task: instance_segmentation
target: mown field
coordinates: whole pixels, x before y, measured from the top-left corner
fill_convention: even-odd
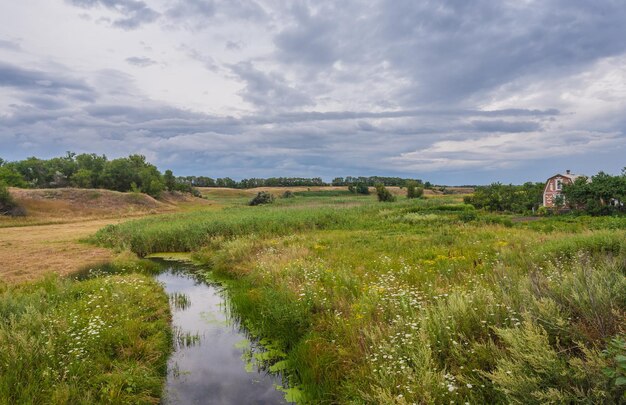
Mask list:
[[[96,243],[142,256],[159,251],[191,251],[196,260],[209,264],[213,273],[227,277],[233,310],[252,334],[265,340],[280,356],[264,360],[275,370],[284,370],[291,384],[300,391],[302,403],[474,403],[624,403],[626,396],[626,217],[552,217],[530,221],[479,212],[452,196],[379,204],[372,196],[355,196],[340,190],[300,191],[269,206],[245,207],[244,196],[225,195],[224,210],[205,210],[137,220],[106,227],[93,238]],[[220,201],[219,193],[209,197]]]

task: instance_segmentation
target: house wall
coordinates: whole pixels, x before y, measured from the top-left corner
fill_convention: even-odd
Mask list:
[[[554,176],[547,180],[543,195],[543,205],[546,207],[554,207],[554,202],[557,196],[561,194],[562,185],[567,184],[572,184],[571,179],[563,176],[558,175]]]

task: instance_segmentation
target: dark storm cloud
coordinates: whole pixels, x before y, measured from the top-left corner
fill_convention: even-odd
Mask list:
[[[129,64],[141,67],[147,67],[153,65],[155,65],[157,62],[147,57],[130,57],[126,58],[126,60]]]
[[[115,11],[124,16],[114,20],[112,25],[116,27],[129,30],[137,28],[143,24],[154,22],[159,17],[159,13],[147,6],[145,2],[136,0],[65,0],[73,5],[84,8],[93,8],[99,6]]]

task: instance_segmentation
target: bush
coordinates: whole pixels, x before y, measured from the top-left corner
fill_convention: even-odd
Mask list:
[[[395,196],[389,192],[389,191],[385,186],[381,184],[378,184],[374,187],[376,187],[376,191],[378,199],[381,202],[392,202],[396,200]]]
[[[263,191],[260,191],[249,203],[250,206],[254,206],[258,205],[267,204],[273,203],[274,199],[273,195],[267,192]]]
[[[295,196],[293,192],[289,190],[287,190],[282,194],[282,198],[294,198]]]
[[[423,187],[419,187],[417,182],[413,181],[409,181],[411,182],[407,182],[407,198],[411,199],[416,198],[420,198],[422,197],[424,192],[424,188]]]
[[[0,182],[0,215],[19,216],[25,215],[25,211],[16,203],[10,194],[8,189],[5,183]]]
[[[369,187],[364,183],[357,183],[356,185],[352,185],[352,184],[348,186],[348,190],[353,193],[367,195],[369,195]]]

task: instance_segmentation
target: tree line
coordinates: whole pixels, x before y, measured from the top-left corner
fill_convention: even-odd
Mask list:
[[[405,186],[410,183],[422,186],[422,180],[405,179],[397,177],[383,177],[379,176],[363,177],[337,177],[330,183],[326,183],[319,177],[308,178],[292,177],[247,178],[237,181],[229,177],[215,178],[204,176],[174,176],[171,170],[166,170],[163,174],[142,155],[136,154],[125,157],[110,160],[104,155],[68,152],[64,156],[47,159],[32,157],[18,161],[6,161],[0,158],[0,181],[6,186],[29,188],[55,188],[66,187],[89,188],[101,188],[119,191],[139,191],[157,197],[165,190],[198,193],[195,187],[220,187],[244,189],[260,187],[308,187],[333,185],[338,186],[355,186],[366,187],[381,184],[388,186]]]
[[[242,189],[261,187],[302,187],[325,186],[330,185],[324,182],[321,178],[317,177],[313,178],[289,177],[254,178],[244,179],[236,181],[228,177],[214,179],[210,177],[202,176],[181,176],[176,179],[182,183],[187,184],[193,187],[222,187]]]
[[[68,152],[65,156],[48,159],[41,159],[32,157],[19,161],[8,162],[0,158],[0,182],[5,186],[10,186],[26,188],[53,188],[66,187],[89,188],[101,188],[124,192],[131,191],[143,192],[157,198],[164,190],[193,192],[191,187],[178,181],[169,169],[163,174],[142,155],[134,154],[127,157],[110,160],[104,155]]]
[[[394,186],[403,187],[410,182],[416,182],[420,185],[424,184],[421,179],[416,179],[393,177],[372,176],[366,177],[360,176],[358,177],[349,176],[345,177],[337,177],[332,180],[331,185],[334,186],[358,186],[356,185],[370,186],[374,187],[379,184],[386,186]]]

